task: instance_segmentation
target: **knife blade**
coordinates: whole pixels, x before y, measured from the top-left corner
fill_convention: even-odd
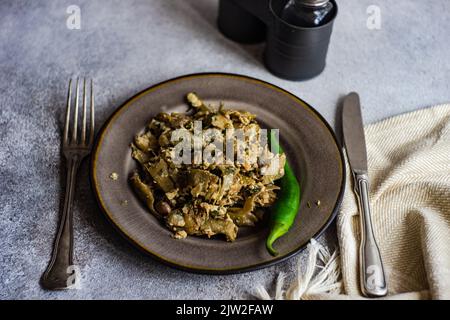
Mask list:
[[[367,157],[364,129],[362,119],[359,94],[352,92],[344,100],[342,115],[343,134],[345,146],[354,181],[354,190],[357,196],[360,215],[361,239],[359,254],[360,282],[361,292],[368,297],[381,297],[387,295],[387,287],[383,265],[379,249],[375,239],[372,224],[369,199],[369,183]]]
[[[365,138],[360,105],[360,99],[358,93],[350,93],[344,100],[343,114],[342,118],[344,139],[347,152],[348,158],[352,171],[364,173],[368,172],[367,163],[367,156]]]

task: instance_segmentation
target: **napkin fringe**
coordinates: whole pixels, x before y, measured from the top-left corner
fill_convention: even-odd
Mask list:
[[[304,272],[302,272],[302,264],[299,259],[297,270],[297,275],[289,286],[287,290],[283,290],[285,279],[285,273],[280,273],[277,279],[275,287],[275,294],[273,299],[265,287],[261,285],[256,287],[254,295],[258,298],[264,300],[303,300],[312,299],[314,296],[327,293],[330,294],[339,294],[342,290],[342,283],[340,279],[341,270],[338,251],[336,250],[331,254],[329,250],[313,239],[308,246],[309,255],[308,253],[307,264]]]

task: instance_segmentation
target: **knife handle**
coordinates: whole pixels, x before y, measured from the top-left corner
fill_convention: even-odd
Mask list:
[[[368,175],[355,173],[354,175],[355,183],[355,191],[358,197],[358,202],[360,210],[361,232],[360,257],[360,284],[363,295],[370,297],[382,297],[387,295],[387,287],[383,265],[379,249],[377,245],[373,231],[370,209],[369,198],[369,182]]]

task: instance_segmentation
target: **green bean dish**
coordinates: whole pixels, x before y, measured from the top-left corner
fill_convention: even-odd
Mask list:
[[[189,93],[186,97],[188,110],[184,113],[160,113],[151,120],[143,133],[136,135],[131,145],[131,157],[137,161],[137,170],[131,174],[130,182],[135,192],[151,213],[161,220],[167,228],[173,232],[173,237],[177,239],[185,238],[189,235],[210,237],[221,234],[227,241],[234,241],[237,237],[239,227],[254,227],[266,214],[264,208],[272,206],[276,201],[279,187],[274,183],[285,175],[286,155],[282,152],[271,152],[269,144],[265,142],[263,131],[256,119],[255,115],[248,112],[225,108],[222,104],[218,106],[207,105],[194,93]]]

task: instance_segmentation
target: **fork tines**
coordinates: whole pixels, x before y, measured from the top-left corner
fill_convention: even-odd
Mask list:
[[[79,114],[78,116],[80,89],[80,79],[76,78],[75,99],[75,106],[73,114],[73,122],[72,129],[70,134],[71,104],[73,99],[72,94],[72,79],[69,80],[69,84],[67,100],[66,118],[65,120],[63,144],[67,146],[73,146],[78,145],[82,147],[88,147],[92,146],[94,135],[94,103],[93,80],[90,80],[90,90],[86,87],[86,78],[83,79],[82,84],[82,104],[82,116],[81,137],[78,132],[78,122]],[[87,132],[86,134],[87,126],[87,91],[91,91],[90,92],[90,124],[88,140],[86,142]]]

